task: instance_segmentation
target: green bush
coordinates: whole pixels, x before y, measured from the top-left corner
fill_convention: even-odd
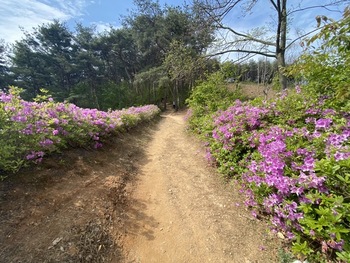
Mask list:
[[[228,90],[227,84],[224,78],[224,74],[220,71],[208,75],[208,79],[200,83],[194,88],[190,96],[186,101],[187,104],[190,108],[190,114],[189,121],[190,127],[195,133],[207,136],[212,128],[212,116],[216,111],[225,109],[229,106],[233,104],[235,100],[244,98],[240,91],[232,91]]]

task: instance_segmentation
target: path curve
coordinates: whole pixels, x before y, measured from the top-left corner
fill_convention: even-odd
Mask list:
[[[145,153],[148,159],[140,168],[136,185],[130,200],[130,206],[126,213],[125,234],[123,247],[126,254],[126,262],[144,263],[191,262],[276,262],[277,241],[267,231],[267,226],[262,222],[251,217],[249,212],[241,205],[242,199],[238,192],[231,186],[225,185],[213,169],[205,161],[203,148],[199,142],[187,132],[183,113],[172,113],[161,114],[161,120],[156,126],[151,141],[146,145]]]

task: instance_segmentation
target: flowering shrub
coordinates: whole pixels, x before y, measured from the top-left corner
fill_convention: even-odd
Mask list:
[[[101,147],[104,140],[109,136],[136,125],[142,121],[151,119],[159,113],[158,107],[151,105],[140,107],[134,107],[122,110],[105,112],[94,109],[86,109],[80,108],[73,104],[63,103],[56,103],[50,98],[43,102],[38,101],[34,102],[28,102],[21,99],[19,95],[20,91],[19,89],[12,87],[8,93],[0,92],[0,171],[5,172],[11,171],[14,172],[27,163],[32,162],[39,163],[46,154],[69,147],[91,146],[95,148]]]
[[[350,235],[350,199],[350,115],[346,113],[327,108],[326,98],[317,99],[302,94],[298,86],[296,91],[288,95],[283,94],[275,100],[268,103],[254,101],[245,103],[237,101],[225,111],[219,111],[214,119],[212,132],[208,142],[210,159],[214,161],[221,172],[240,181],[242,186],[242,191],[246,196],[246,205],[253,208],[253,215],[264,214],[269,216],[273,231],[280,232],[292,242],[292,249],[297,254],[318,261],[325,259],[337,258],[346,262],[350,261]]]
[[[263,214],[269,217],[273,230],[278,232],[290,240],[294,253],[313,262],[329,262],[333,260],[340,262],[350,262],[350,104],[349,79],[350,51],[349,47],[350,9],[348,6],[344,11],[343,18],[337,21],[321,16],[317,18],[319,26],[323,23],[322,28],[307,41],[306,52],[291,67],[284,69],[286,74],[307,84],[303,90],[298,86],[294,92],[288,94],[284,92],[279,98],[269,102],[256,100],[245,103],[238,101],[225,110],[217,113],[213,121],[206,121],[201,129],[207,131],[208,159],[216,164],[222,173],[239,181],[242,186],[242,191],[247,196],[246,205],[253,209],[253,215]],[[199,99],[212,94],[200,94]],[[198,116],[194,115],[195,119],[190,121],[195,124]],[[316,41],[320,41],[319,45],[311,45]]]

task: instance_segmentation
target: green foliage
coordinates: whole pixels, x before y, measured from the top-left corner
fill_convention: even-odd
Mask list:
[[[346,8],[344,12],[343,17],[340,21],[336,21],[323,17],[318,17],[318,27],[323,22],[324,24],[320,32],[309,39],[306,43],[308,52],[301,56],[297,63],[289,68],[289,74],[302,81],[307,81],[306,89],[311,93],[320,95],[333,97],[335,99],[330,101],[333,107],[337,108],[342,107],[349,107],[350,91],[349,87],[350,79],[350,37],[348,33],[350,29],[350,9]],[[320,45],[312,46],[316,43],[320,43]]]
[[[243,98],[243,95],[238,91],[233,92],[228,90],[226,81],[225,80],[225,76],[226,75],[219,71],[208,76],[208,79],[198,84],[193,90],[190,96],[186,101],[191,110],[191,116],[189,120],[190,128],[197,133],[206,136],[208,135],[210,130],[212,130],[212,118],[213,114],[219,110],[223,110],[232,104],[236,99]]]
[[[32,100],[39,103],[42,102],[47,102],[51,96],[49,93],[49,91],[45,89],[41,88],[39,91],[41,92]],[[23,89],[20,89],[13,87],[12,86],[10,90],[14,90],[18,89],[21,92],[23,92]]]
[[[293,243],[293,251],[298,254],[307,255],[315,251],[312,248],[312,241],[317,241],[322,240],[322,252],[327,253],[329,249],[336,248],[337,243],[345,243],[341,250],[349,251],[349,225],[350,205],[349,201],[345,200],[343,196],[339,195],[336,191],[331,191],[331,194],[317,193],[319,192],[309,193],[306,197],[314,203],[318,203],[318,205],[308,204],[303,204],[299,206],[304,215],[302,219],[298,221],[301,224],[303,231],[297,233],[297,241]]]
[[[325,258],[331,257],[329,251],[339,244],[344,242],[344,250],[349,252],[350,230],[350,159],[337,161],[333,158],[326,158],[324,154],[326,151],[326,137],[332,132],[330,131],[322,136],[311,141],[301,137],[291,137],[286,140],[288,149],[294,151],[301,148],[316,152],[316,157],[321,159],[316,163],[315,171],[318,176],[326,178],[325,184],[329,192],[325,193],[321,193],[317,191],[311,191],[306,196],[310,203],[301,203],[298,208],[303,214],[303,218],[298,221],[302,227],[302,231],[295,231],[296,238],[292,246],[292,252],[298,255],[306,256],[313,262],[325,262]],[[309,117],[321,118],[321,116],[315,116],[315,112],[321,112],[330,105],[336,105],[332,102],[335,98],[319,102],[316,95],[309,89],[307,93],[300,93],[292,91],[273,102],[273,107],[278,114],[273,116],[271,114],[268,120],[270,125],[274,124],[288,129],[288,126],[303,128],[307,128],[310,132],[314,132],[314,123],[309,123],[305,120]],[[334,127],[333,133],[338,130],[341,132],[343,125],[346,125],[346,120],[342,114],[331,114]],[[319,250],[315,250],[314,243],[320,243],[323,239],[323,251]],[[255,190],[256,195],[261,197],[261,192]],[[347,252],[336,252],[340,255],[343,253],[345,258]],[[319,109],[315,111],[307,113],[309,109]]]
[[[238,78],[238,79],[242,76],[238,76],[239,66],[239,65],[229,62],[223,62],[221,66],[221,70],[223,73],[225,79],[232,78]]]
[[[281,249],[279,249],[278,254],[279,258],[279,262],[282,263],[289,263],[293,262],[293,258],[294,258],[292,254],[289,252],[285,250]]]
[[[11,102],[11,106],[6,108],[4,103],[0,103],[0,146],[0,171],[18,171],[20,167],[22,167],[25,161],[23,159],[23,152],[28,142],[27,140],[23,140],[25,136],[21,136],[17,131],[24,129],[25,125],[22,123],[16,123],[15,125],[11,119],[12,115],[8,110],[22,109],[19,95],[23,90],[13,87],[9,91],[12,97]]]
[[[9,55],[9,46],[3,41],[5,40],[0,39],[0,87],[5,88],[7,89],[9,85],[10,85],[12,81],[9,72],[9,66],[7,62],[8,59],[7,58]]]
[[[340,252],[336,252],[337,258],[343,262],[350,262],[350,252],[348,251],[342,251]]]
[[[129,115],[125,115],[121,117],[121,119],[125,128],[128,129],[135,126],[140,120],[140,117],[138,116]]]
[[[132,101],[135,105],[136,100],[134,98],[134,94],[131,94],[130,85],[125,81],[118,84],[117,84],[110,81],[102,84],[103,86],[101,93],[99,95],[99,100],[101,104],[101,109],[103,110],[114,109],[120,109],[128,107],[133,104]]]
[[[348,111],[350,94],[349,90],[350,62],[350,50],[349,46],[350,40],[348,33],[350,29],[350,11],[348,7],[344,12],[343,19],[336,21],[322,17],[318,17],[318,27],[324,22],[324,25],[320,32],[307,41],[307,45],[309,48],[309,53],[302,55],[298,62],[289,69],[289,73],[303,81],[307,81],[306,90],[310,96],[316,98],[320,96],[331,98],[324,101],[324,107]],[[306,204],[301,205],[300,208],[304,213],[304,217],[300,222],[303,228],[303,233],[297,233],[298,239],[293,245],[293,250],[298,253],[310,254],[310,247],[307,240],[323,240],[322,251],[325,254],[331,248],[340,242],[344,242],[344,251],[340,251],[336,252],[336,257],[345,262],[349,262],[350,220],[350,159],[337,161],[333,158],[325,158],[318,161],[315,169],[318,174],[327,178],[326,183],[328,189],[330,189],[328,194],[315,192],[308,195],[309,200],[317,201],[318,205]],[[340,127],[343,122],[344,125],[344,118],[332,120]],[[322,150],[324,141],[320,140],[318,145],[314,146]],[[316,48],[310,46],[316,42],[321,42],[320,46]],[[312,255],[315,260],[320,260],[321,256]]]
[[[304,213],[304,218],[300,222],[303,228],[303,233],[313,233],[307,237],[311,236],[312,240],[324,240],[323,247],[324,252],[336,245],[336,242],[344,242],[343,252],[336,252],[340,259],[349,256],[350,247],[349,243],[350,239],[350,159],[342,160],[337,162],[333,159],[321,159],[316,165],[315,169],[318,174],[327,178],[326,183],[330,193],[311,193],[307,196],[310,200],[319,202],[317,206],[309,204],[305,204],[299,207]]]
[[[298,254],[304,255],[307,256],[313,253],[314,252],[310,247],[307,242],[308,241],[301,242],[298,238],[297,240],[293,245],[292,249],[293,253]]]

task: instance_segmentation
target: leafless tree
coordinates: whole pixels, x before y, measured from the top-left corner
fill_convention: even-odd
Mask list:
[[[287,85],[287,78],[282,74],[282,70],[286,65],[286,52],[291,47],[299,40],[314,32],[312,30],[290,39],[288,35],[290,26],[293,22],[293,16],[299,15],[314,9],[325,10],[329,12],[334,11],[342,11],[338,8],[344,8],[350,1],[350,0],[311,0],[307,1],[287,0],[195,0],[194,5],[197,10],[208,17],[206,18],[217,27],[219,37],[216,43],[216,50],[210,55],[221,55],[229,53],[245,53],[246,56],[259,55],[276,59],[279,69],[279,76],[281,87],[286,89]],[[272,14],[268,23],[268,27],[263,26],[252,28],[242,32],[235,28],[230,21],[230,16],[239,11],[243,12],[243,19],[255,12],[267,12],[272,9]],[[261,6],[257,4],[266,4],[260,10],[256,10],[255,6]]]

